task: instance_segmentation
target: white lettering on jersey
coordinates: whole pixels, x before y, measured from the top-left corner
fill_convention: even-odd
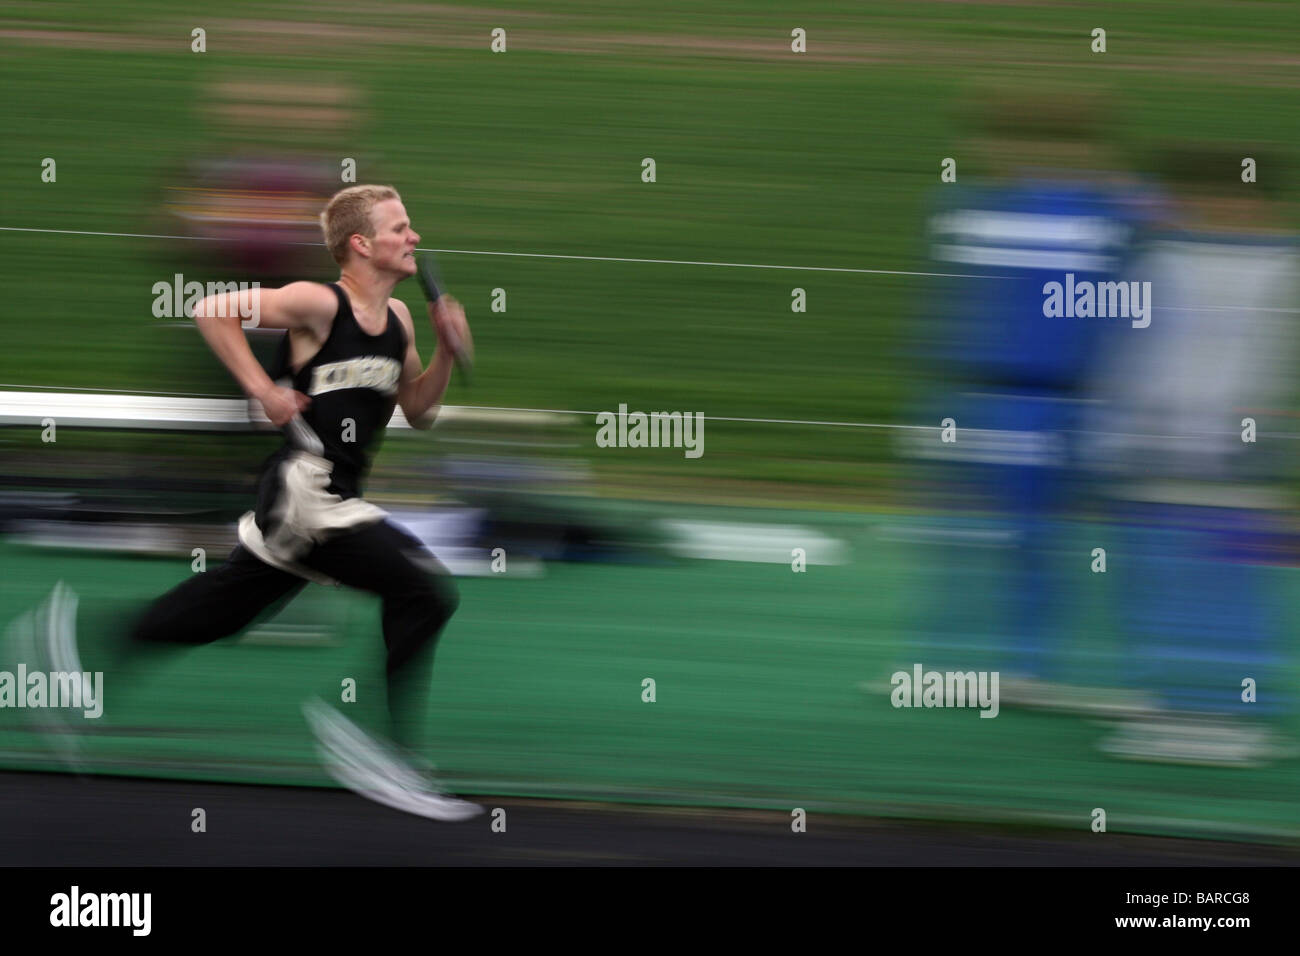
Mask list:
[[[401,371],[401,363],[391,358],[376,356],[368,356],[322,365],[314,369],[308,395],[314,396],[341,389],[370,388],[390,396],[396,393]]]

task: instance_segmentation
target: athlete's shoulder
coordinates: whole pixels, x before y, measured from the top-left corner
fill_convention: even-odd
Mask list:
[[[258,300],[260,324],[264,327],[289,329],[306,328],[317,332],[326,331],[338,311],[339,301],[331,287],[320,283],[303,281],[291,283],[280,288],[259,290]]]
[[[335,284],[304,280],[289,283],[275,290],[290,298],[313,304],[327,303],[334,306],[338,305],[338,296]]]

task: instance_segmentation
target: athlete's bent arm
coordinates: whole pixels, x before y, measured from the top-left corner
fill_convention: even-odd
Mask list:
[[[449,382],[454,361],[453,350],[442,341],[443,332],[435,320],[435,331],[439,333],[439,343],[433,359],[427,368],[423,368],[415,344],[413,320],[405,303],[393,298],[390,303],[405,328],[408,343],[398,393],[398,403],[412,427],[426,429],[432,426]],[[447,295],[439,300],[440,317],[458,336],[460,341],[468,341],[468,330],[461,307]]]
[[[255,318],[257,327],[310,330],[322,341],[328,333],[327,325],[337,308],[337,301],[328,287],[316,283],[296,282],[279,289],[255,289],[208,296],[195,306],[193,316],[206,341],[244,390],[262,404],[271,423],[281,427],[310,402],[308,398],[292,390],[275,385],[254,356],[241,327],[241,316]]]

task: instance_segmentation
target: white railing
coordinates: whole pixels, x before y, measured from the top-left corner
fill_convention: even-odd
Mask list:
[[[194,398],[110,393],[35,391],[0,391],[0,425],[28,425],[40,427],[51,419],[59,426],[128,429],[219,431],[268,430],[271,426],[258,403],[239,399]],[[577,417],[557,412],[521,409],[503,409],[448,405],[441,408],[435,426],[452,423],[462,423],[513,426],[549,426],[573,423]],[[388,428],[411,429],[400,408],[396,407]]]

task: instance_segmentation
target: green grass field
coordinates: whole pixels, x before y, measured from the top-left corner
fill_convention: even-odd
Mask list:
[[[1147,146],[1192,139],[1252,144],[1298,142],[1294,10],[1288,3],[956,4],[940,2],[802,5],[796,13],[776,3],[529,4],[501,10],[401,5],[226,4],[217,18],[174,4],[119,4],[57,3],[6,11],[0,22],[0,72],[10,124],[1,150],[8,176],[0,226],[149,234],[159,194],[180,162],[259,144],[281,150],[302,146],[286,131],[237,135],[205,108],[217,83],[342,84],[356,89],[356,124],[316,136],[322,154],[357,158],[359,177],[398,185],[428,248],[908,271],[926,269],[919,230],[945,155],[965,163],[962,99],[979,83],[1110,90],[1114,149],[1138,171]],[[923,280],[918,277],[447,254],[443,272],[469,312],[480,354],[477,385],[448,399],[465,404],[580,409],[691,409],[717,416],[872,422],[907,421],[925,381]],[[133,390],[198,391],[191,361],[176,362],[177,336],[160,333],[149,311],[153,281],[171,278],[158,241],[0,231],[9,295],[0,383]],[[889,460],[889,442],[832,440],[824,428],[780,434],[756,426],[724,469],[729,477],[861,487],[861,463]],[[599,469],[643,473],[645,488],[681,473],[681,463],[603,457]],[[508,29],[508,53],[488,51],[493,26]],[[808,30],[808,53],[790,53],[790,30]],[[1089,32],[1108,29],[1108,52],[1090,53]],[[807,289],[808,313],[790,312],[791,288]],[[493,288],[508,290],[507,313],[488,311]],[[208,30],[207,52],[189,51],[194,26]],[[40,181],[42,158],[58,160],[57,183]],[[642,158],[657,162],[657,183],[640,182]],[[412,305],[420,296],[413,282],[398,291]],[[428,355],[433,335],[421,326],[420,346]]]

